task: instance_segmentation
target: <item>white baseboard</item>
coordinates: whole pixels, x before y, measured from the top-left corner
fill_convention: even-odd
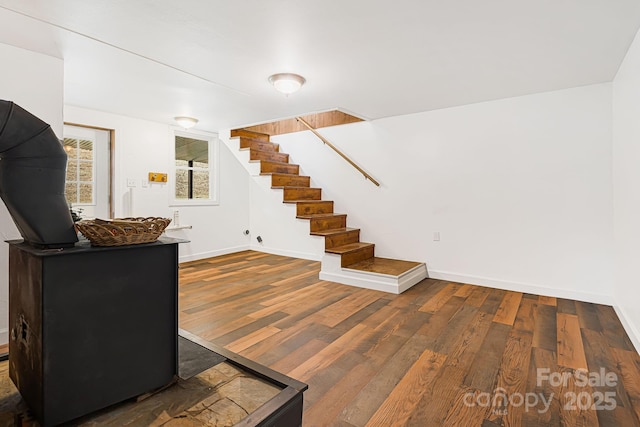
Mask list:
[[[258,244],[251,244],[249,248],[251,250],[277,255],[295,258],[305,259],[315,261],[321,261],[323,254],[315,254],[311,253],[301,252],[286,250],[275,248],[268,247]]]
[[[186,262],[195,261],[208,258],[244,251],[250,249],[249,245],[243,245],[239,246],[217,250],[181,256],[179,256],[179,263]]]
[[[396,294],[400,294],[427,277],[426,265],[422,264],[399,277],[344,268],[332,271],[321,270],[319,277],[322,280],[334,282],[357,287]]]
[[[9,333],[8,329],[4,328],[6,329],[0,329],[0,345],[3,345],[8,343],[9,341]]]
[[[428,273],[430,278],[455,282],[472,284],[476,285],[496,288],[511,291],[528,293],[547,296],[600,304],[613,305],[613,298],[609,295],[595,294],[584,292],[551,288],[542,286],[523,283],[506,281],[498,279],[467,275],[449,272],[433,270],[429,269]]]
[[[636,352],[640,353],[640,333],[633,323],[628,320],[629,318],[626,314],[625,310],[617,304],[614,304],[613,307],[625,330],[635,348]]]

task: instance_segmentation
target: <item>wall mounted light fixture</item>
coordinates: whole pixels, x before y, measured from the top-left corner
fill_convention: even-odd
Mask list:
[[[269,81],[274,87],[278,91],[286,95],[291,94],[299,90],[306,81],[305,78],[297,74],[289,73],[279,73],[273,75],[269,77]]]
[[[185,116],[178,116],[174,118],[180,125],[182,128],[187,129],[194,127],[198,122],[198,120],[194,118]]]

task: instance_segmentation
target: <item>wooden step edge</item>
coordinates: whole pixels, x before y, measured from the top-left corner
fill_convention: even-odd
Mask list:
[[[241,139],[248,143],[267,144],[272,145],[276,147],[279,147],[279,143],[274,142],[270,141],[254,139],[255,138],[239,137],[231,137],[231,139]],[[242,148],[244,149],[251,148],[249,147],[245,147],[247,148]]]
[[[279,188],[290,189],[309,190],[321,190],[321,188],[317,187],[296,186],[283,186]],[[300,176],[298,175],[291,175],[294,176]]]
[[[346,217],[348,215],[346,214],[339,214],[327,213],[325,214],[319,214],[301,215],[297,215],[296,218],[301,219],[308,220],[312,220],[312,219],[335,216],[342,216]]]
[[[280,175],[284,177],[297,177],[310,178],[309,176],[305,175],[299,175],[283,173],[278,173],[275,175]]]
[[[278,145],[278,143],[273,142],[269,140],[269,141],[261,139],[252,138],[247,136],[232,136],[229,138],[234,138],[247,140],[251,142],[268,143],[276,145]]]
[[[250,159],[248,160],[250,163],[254,163],[262,161],[275,162],[277,161],[266,159]],[[289,163],[284,163],[290,165],[292,165]]]
[[[290,155],[287,153],[279,152],[268,150],[262,150],[250,147],[241,150],[249,150],[258,153],[264,153],[272,155],[274,154],[277,155],[283,155],[281,156],[288,155],[286,156]]]
[[[345,228],[334,229],[326,230],[322,231],[310,232],[310,235],[318,236],[329,237],[356,231],[361,231],[361,229],[357,228],[353,228],[347,227]]]
[[[270,160],[259,160],[257,161],[265,162],[278,165],[297,166],[299,167],[301,165],[285,162],[281,162]],[[291,174],[290,175],[298,176],[300,175]],[[277,174],[282,174],[281,172]]]
[[[271,176],[277,174],[281,174],[281,172],[260,172],[259,176]],[[290,175],[294,176],[298,176],[300,175],[292,174]],[[276,187],[271,187],[274,188],[278,188]],[[297,166],[296,164],[295,166]]]
[[[326,202],[320,199],[298,199],[296,200],[283,200],[283,203],[289,204],[300,203],[319,202]]]
[[[377,257],[373,257],[373,258],[362,261],[342,267],[342,268],[355,271],[398,278],[425,266],[424,262],[409,261],[385,258]]]
[[[375,244],[371,243],[363,242],[353,243],[349,244],[328,249],[325,250],[325,252],[334,254],[343,255],[352,253],[357,252],[366,248],[375,247]]]
[[[307,203],[308,204],[334,204],[334,201],[330,200],[326,200],[303,199],[301,200],[290,201],[293,202],[301,204]]]
[[[275,173],[270,173],[271,175],[281,177],[290,178],[299,177],[305,179],[309,178],[308,176],[295,174],[284,174],[281,172],[273,172]],[[272,186],[272,188],[284,188],[289,186]],[[309,188],[311,187],[306,187],[303,186],[299,188]]]
[[[232,129],[230,132],[230,137],[246,137],[254,139],[264,140],[269,141],[271,136],[268,134],[252,131],[241,128],[238,129]],[[257,138],[251,138],[255,136]]]
[[[261,142],[265,144],[270,144],[274,145],[274,150],[258,150],[272,153],[275,153],[284,154],[279,151],[279,144],[272,143],[265,141],[255,141],[257,142]],[[252,147],[239,147],[239,151],[248,151],[252,149]]]

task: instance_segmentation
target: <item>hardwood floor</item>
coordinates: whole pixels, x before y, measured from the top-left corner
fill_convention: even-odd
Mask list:
[[[640,426],[640,360],[612,307],[428,279],[397,296],[318,280],[319,263],[248,251],[182,265],[180,272],[180,327],[262,364],[309,384],[305,397],[304,426],[537,426]]]

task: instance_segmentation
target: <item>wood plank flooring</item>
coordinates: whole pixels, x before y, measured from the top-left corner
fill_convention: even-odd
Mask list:
[[[317,262],[247,251],[181,265],[180,275],[180,327],[310,385],[305,395],[304,426],[483,426],[640,426],[640,359],[612,307],[429,279],[398,296],[319,280]]]

